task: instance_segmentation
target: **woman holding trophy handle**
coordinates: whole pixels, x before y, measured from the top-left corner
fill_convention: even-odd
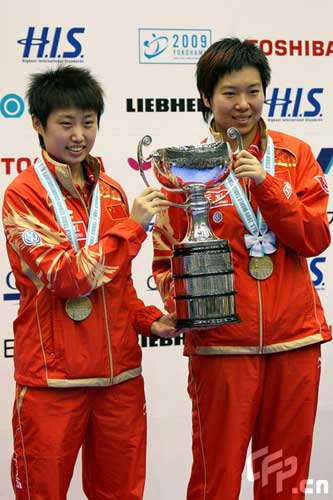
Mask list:
[[[194,328],[186,331],[184,354],[189,357],[188,391],[192,401],[193,463],[186,500],[235,500],[239,498],[242,472],[245,466],[248,446],[251,441],[255,500],[302,500],[308,475],[320,375],[320,348],[331,336],[319,298],[310,278],[306,258],[320,254],[330,244],[330,232],[326,214],[328,191],[323,174],[308,144],[301,140],[281,132],[268,130],[262,116],[265,94],[271,73],[267,58],[256,45],[234,38],[225,38],[213,44],[200,58],[197,65],[197,86],[204,104],[203,116],[209,127],[205,143],[228,142],[233,150],[232,172],[220,187],[208,193],[212,201],[220,196],[222,201],[210,207],[209,219],[216,236],[230,242],[237,294],[237,310],[241,321],[205,329]],[[183,210],[171,205],[159,214],[153,231],[154,249],[153,274],[166,308],[170,312],[175,311],[174,288],[170,265],[173,245],[184,237],[187,221]],[[230,129],[238,129],[243,142],[243,148],[236,148]],[[165,192],[172,203],[183,203],[182,194]],[[281,463],[279,469],[272,467],[272,461]]]

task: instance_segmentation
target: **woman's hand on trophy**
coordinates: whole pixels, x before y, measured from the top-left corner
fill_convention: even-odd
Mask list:
[[[152,323],[151,328],[151,334],[159,337],[168,338],[173,338],[178,336],[183,332],[176,329],[176,321],[175,312],[170,314],[166,314],[161,317],[157,320]]]
[[[149,223],[154,215],[160,212],[164,208],[169,205],[166,196],[158,189],[153,186],[148,187],[140,194],[135,198],[131,209],[130,216],[134,220],[145,228]]]
[[[233,170],[237,178],[252,178],[257,185],[261,184],[264,180],[266,176],[266,172],[261,164],[258,159],[246,150],[242,150],[237,155],[234,161],[233,166]]]

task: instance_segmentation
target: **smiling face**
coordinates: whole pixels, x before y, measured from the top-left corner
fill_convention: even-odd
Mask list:
[[[98,127],[98,119],[96,111],[82,110],[75,108],[66,108],[52,111],[48,117],[45,129],[38,118],[33,115],[32,118],[33,127],[43,138],[46,150],[51,157],[57,161],[68,165],[73,169],[77,168],[92,149],[96,138]]]
[[[246,148],[250,145],[256,134],[258,122],[261,116],[264,102],[264,93],[259,71],[255,67],[249,66],[245,66],[240,70],[225,74],[216,84],[213,95],[210,101],[203,95],[204,105],[211,109],[214,119],[216,130],[222,133],[224,139],[227,140],[227,131],[229,127],[234,127],[238,129],[243,137],[244,147]]]

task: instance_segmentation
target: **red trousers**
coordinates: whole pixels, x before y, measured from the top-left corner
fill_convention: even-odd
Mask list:
[[[194,356],[190,357],[189,393],[192,400],[193,436],[193,464],[186,500],[239,500],[242,472],[246,466],[248,479],[254,482],[254,500],[304,500],[305,481],[308,477],[313,431],[317,405],[320,374],[320,345],[316,345],[281,353],[258,356]],[[247,460],[247,449],[252,438],[252,455]]]
[[[13,418],[14,450],[12,465],[12,480],[17,500],[65,500],[79,450],[82,445],[83,488],[89,500],[142,500],[145,478],[146,442],[146,419],[143,377],[136,378],[110,387],[64,389],[24,387],[18,386]]]

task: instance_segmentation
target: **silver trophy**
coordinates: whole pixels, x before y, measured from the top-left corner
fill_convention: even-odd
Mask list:
[[[234,278],[230,248],[228,241],[217,238],[211,228],[208,215],[211,207],[222,199],[213,202],[209,201],[206,192],[222,184],[230,172],[232,154],[229,144],[224,142],[215,142],[206,144],[163,148],[155,151],[145,161],[151,160],[156,178],[169,191],[185,193],[186,197],[184,204],[170,202],[170,206],[175,206],[185,210],[188,218],[187,232],[184,239],[173,247],[172,264],[172,275],[174,282],[177,323],[177,328],[207,328],[239,321],[235,304]],[[143,159],[142,148],[151,144],[152,138],[148,134],[139,141],[137,154],[140,173],[146,185],[149,186],[143,168]],[[228,137],[238,140],[238,149],[242,149],[242,143],[239,131],[233,128],[228,130]]]

